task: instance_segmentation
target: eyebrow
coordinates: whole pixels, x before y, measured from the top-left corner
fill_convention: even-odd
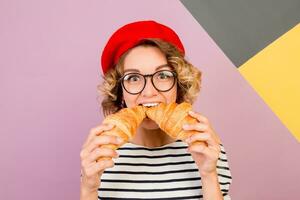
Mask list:
[[[157,66],[155,70],[157,71],[159,69],[166,67],[170,67],[171,68],[169,64],[162,64],[164,65],[159,65],[158,68]],[[137,69],[126,69],[126,71],[125,69],[123,73],[125,74],[125,73],[130,71],[137,72],[141,72]]]

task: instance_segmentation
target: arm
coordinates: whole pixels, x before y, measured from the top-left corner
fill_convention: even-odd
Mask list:
[[[98,198],[98,194],[97,190],[91,191],[90,191],[82,185],[81,184],[80,193],[80,200],[97,200]]]
[[[218,180],[218,176],[216,171],[209,174],[200,174],[202,183],[202,187],[203,199],[206,200],[223,200],[223,197]]]
[[[97,127],[92,129],[91,129],[90,133],[85,142],[80,153],[81,161],[81,171],[80,194],[80,200],[98,200],[98,189],[101,184],[101,176],[106,168],[110,168],[114,166],[114,160],[99,160],[99,158],[104,157],[108,157],[115,158],[119,156],[116,151],[112,149],[108,148],[102,147],[103,145],[110,144],[119,145],[123,143],[123,141],[118,141],[119,137],[100,134],[104,131],[108,131],[114,127],[110,125],[101,125]]]
[[[231,177],[224,148],[221,144],[221,142],[218,136],[215,132],[207,118],[199,114],[194,112],[189,112],[190,115],[198,120],[198,123],[183,126],[183,130],[196,131],[195,133],[185,140],[189,146],[187,150],[190,152],[195,162],[198,167],[201,178],[202,184],[202,188],[203,198],[206,200],[224,200],[223,195],[227,197],[225,199],[231,198],[228,195],[228,191],[231,181]]]

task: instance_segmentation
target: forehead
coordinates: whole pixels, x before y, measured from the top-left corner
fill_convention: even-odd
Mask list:
[[[156,71],[158,67],[159,67],[168,63],[165,55],[159,48],[152,46],[138,46],[134,48],[130,50],[130,51],[126,56],[124,60],[124,72],[129,71],[138,71],[142,73],[152,73]],[[166,69],[171,68],[167,66],[163,66],[165,67],[159,69]]]

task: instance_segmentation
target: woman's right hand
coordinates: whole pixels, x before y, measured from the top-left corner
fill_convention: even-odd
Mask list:
[[[100,135],[105,131],[111,130],[115,126],[108,124],[103,124],[99,126],[91,129],[89,134],[85,142],[82,147],[80,154],[81,160],[81,188],[88,192],[92,192],[97,191],[100,185],[100,178],[106,168],[110,168],[114,166],[114,160],[104,160],[96,161],[101,157],[108,157],[117,158],[118,156],[117,151],[112,149],[101,147],[101,145],[108,144],[114,144],[119,145],[125,142],[119,137],[114,136]]]

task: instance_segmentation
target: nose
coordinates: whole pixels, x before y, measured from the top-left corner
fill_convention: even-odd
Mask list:
[[[146,79],[146,83],[145,87],[142,92],[142,96],[147,97],[149,97],[154,96],[158,94],[158,92],[153,85],[151,81],[151,77],[147,77]]]

